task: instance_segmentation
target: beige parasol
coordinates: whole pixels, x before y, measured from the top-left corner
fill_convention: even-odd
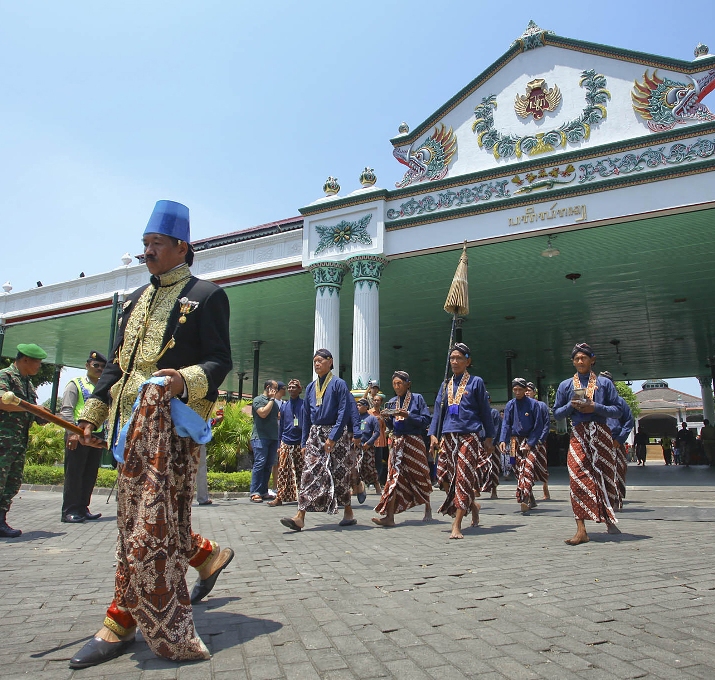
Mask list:
[[[449,290],[444,307],[445,311],[456,316],[467,316],[469,312],[468,279],[468,265],[467,246],[465,241],[463,247],[462,253]]]

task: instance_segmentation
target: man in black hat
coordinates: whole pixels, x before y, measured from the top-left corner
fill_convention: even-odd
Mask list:
[[[80,523],[86,520],[98,520],[102,513],[90,513],[89,506],[92,492],[96,482],[103,449],[81,444],[78,436],[67,435],[65,441],[64,478],[63,501],[60,521],[68,523]],[[107,363],[105,356],[95,350],[91,351],[86,363],[86,376],[74,378],[68,382],[64,391],[60,416],[69,422],[76,424],[86,401],[92,393]],[[104,439],[104,423],[93,433],[96,438]]]
[[[537,505],[533,495],[533,486],[540,461],[537,452],[538,445],[542,444],[543,428],[543,414],[536,401],[527,395],[527,381],[522,378],[515,378],[512,382],[512,391],[515,397],[506,404],[499,442],[501,452],[506,452],[506,442],[510,442],[512,455],[516,458],[515,468],[517,480],[516,498],[520,505],[522,513],[526,513]]]
[[[595,352],[587,343],[577,343],[572,351],[571,358],[576,371],[573,377],[561,382],[557,390],[553,411],[556,420],[571,419],[571,433],[567,464],[569,472],[571,502],[577,529],[574,536],[564,542],[570,545],[578,545],[590,541],[585,526],[585,519],[605,523],[609,534],[619,534],[614,509],[618,496],[615,454],[612,434],[607,424],[608,419],[617,419],[622,415],[617,392],[613,383],[605,377],[597,376],[593,370],[596,359]]]

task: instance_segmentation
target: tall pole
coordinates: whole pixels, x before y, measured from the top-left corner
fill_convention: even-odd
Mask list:
[[[508,350],[505,352],[506,360],[507,392],[507,402],[512,398],[512,383],[513,377],[512,360],[517,357],[517,353],[512,350]]]
[[[239,396],[239,400],[243,399],[243,390],[244,380],[247,375],[247,372],[241,371],[237,372],[237,373],[239,380],[238,390]]]
[[[455,317],[454,321],[455,327],[455,342],[459,343],[463,342],[463,328],[462,328],[464,320],[462,317]]]
[[[50,406],[50,411],[54,414],[56,410],[57,401],[59,386],[60,377],[62,369],[62,365],[56,364],[55,366],[52,386]]]
[[[253,377],[252,394],[252,398],[258,397],[259,392],[259,376],[260,354],[260,347],[263,343],[263,341],[257,340],[252,341],[254,352]]]
[[[115,292],[113,297],[111,321],[110,329],[109,344],[107,356],[111,362],[112,359],[112,352],[116,334],[119,299],[119,293]]]

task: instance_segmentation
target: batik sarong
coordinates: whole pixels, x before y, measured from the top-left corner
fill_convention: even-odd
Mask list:
[[[614,510],[622,510],[623,504],[623,500],[626,495],[626,481],[627,467],[626,454],[624,445],[614,439],[617,482],[618,496],[614,505]]]
[[[547,457],[547,450],[544,443],[537,443],[534,448],[535,453],[534,468],[534,480],[540,482],[549,482],[549,475]]]
[[[483,446],[477,433],[445,433],[441,442],[437,475],[441,488],[447,489],[447,496],[439,510],[442,514],[448,514],[454,518],[458,509],[462,509],[466,513],[470,511],[478,490],[482,488],[490,472],[491,458]]]
[[[124,465],[120,467],[117,497],[117,518],[118,530],[115,598],[107,613],[105,625],[121,635],[136,623],[151,650],[159,656],[176,661],[207,658],[207,649],[195,631],[189,594],[185,577],[189,564],[200,569],[219,547],[191,531],[191,507],[199,458],[199,446],[190,439],[177,436],[172,424],[169,389],[161,385],[147,384],[127,433]]]
[[[515,436],[512,440],[512,450],[516,450],[516,459],[515,468],[517,480],[516,498],[519,503],[530,503],[533,490],[534,481],[548,481],[548,470],[546,466],[546,451],[543,444],[537,444],[533,447],[529,447],[525,438]]]
[[[497,446],[495,446],[491,456],[489,473],[485,482],[481,490],[482,493],[486,493],[495,492],[498,486],[501,473],[501,454]]]
[[[298,509],[304,511],[326,512],[330,514],[337,513],[338,505],[346,505],[350,503],[351,491],[351,475],[354,464],[354,455],[351,444],[351,439],[348,433],[338,438],[332,451],[328,454],[323,447],[334,425],[312,425],[306,443],[304,466],[298,498]]]
[[[613,439],[610,431],[606,425],[594,422],[584,422],[573,427],[571,435],[567,461],[570,480],[570,495],[575,518],[583,520],[589,519],[598,522],[617,523],[613,508],[618,495],[616,465]]]
[[[276,499],[285,502],[289,502],[296,501],[298,497],[298,484],[301,480],[304,465],[303,460],[302,448],[300,444],[290,444],[282,442],[279,449],[278,476],[276,491]]]
[[[395,498],[394,513],[398,514],[416,506],[428,503],[432,487],[426,449],[423,437],[416,435],[393,436],[391,451],[388,461],[388,473],[387,478],[380,501],[374,510],[379,514],[384,515],[391,501]]]
[[[359,446],[355,454],[355,466],[353,476],[353,482],[358,485],[361,481],[367,484],[374,484],[379,483],[375,463],[375,448],[371,446],[366,450]]]

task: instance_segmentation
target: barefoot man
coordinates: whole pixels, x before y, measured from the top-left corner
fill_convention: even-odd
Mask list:
[[[351,505],[351,477],[354,464],[351,443],[355,429],[360,441],[358,418],[354,398],[343,380],[333,375],[333,357],[329,350],[321,348],[314,352],[313,367],[318,378],[307,386],[304,404],[302,443],[304,450],[304,466],[298,497],[298,512],[292,517],[285,517],[280,520],[283,525],[294,531],[301,531],[305,525],[305,515],[307,511],[337,513],[338,505],[343,505],[344,511],[339,526],[352,526],[357,523]]]
[[[550,428],[550,414],[548,405],[544,402],[538,400],[537,390],[536,385],[532,382],[527,382],[526,396],[534,400],[541,411],[542,416],[541,420],[543,429],[539,437],[539,442],[536,448],[536,454],[538,463],[535,467],[535,481],[539,481],[543,482],[543,496],[541,500],[550,500],[550,494],[548,484],[549,476],[546,443]]]
[[[404,371],[395,371],[392,378],[393,388],[396,396],[387,402],[385,419],[393,430],[392,448],[388,463],[388,474],[381,500],[375,509],[377,513],[385,516],[371,519],[376,524],[382,526],[395,526],[394,515],[418,505],[425,505],[424,521],[432,520],[431,507],[429,497],[432,490],[429,467],[423,435],[430,422],[429,410],[422,395],[410,391],[411,383],[410,376]]]
[[[572,426],[567,462],[570,480],[570,495],[577,528],[574,536],[564,542],[570,545],[576,545],[590,541],[584,525],[586,519],[606,523],[608,533],[616,534],[620,533],[614,511],[618,496],[615,450],[611,432],[607,425],[608,418],[620,418],[621,412],[615,387],[611,381],[603,377],[597,377],[592,368],[595,363],[595,354],[587,343],[579,343],[573,348],[571,356],[577,374],[559,384],[554,405],[554,416],[557,420],[570,417]]]
[[[456,343],[450,353],[449,362],[453,374],[447,384],[441,443],[438,438],[444,388],[444,383],[438,393],[431,425],[429,431],[432,451],[439,450],[438,477],[440,486],[448,494],[438,512],[454,517],[450,539],[462,539],[462,520],[467,512],[472,511],[472,526],[478,526],[480,505],[475,501],[477,490],[482,489],[490,473],[494,431],[490,406],[483,380],[477,376],[470,375],[467,370],[472,362],[470,349],[465,343]],[[485,434],[484,442],[479,438],[482,428]]]

